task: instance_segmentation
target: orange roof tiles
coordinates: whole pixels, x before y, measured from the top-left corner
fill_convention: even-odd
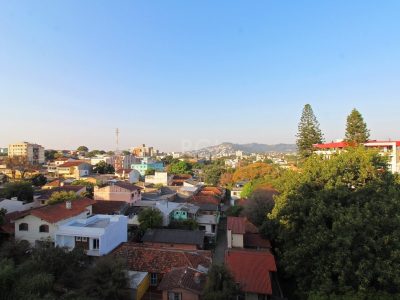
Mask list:
[[[197,268],[201,265],[207,268],[211,266],[211,252],[203,250],[192,251],[176,250],[161,248],[155,248],[145,247],[141,244],[129,243],[124,243],[112,252],[114,255],[122,257],[126,260],[129,270],[154,273],[164,274],[170,271],[174,268],[188,267]]]
[[[82,164],[89,164],[88,162],[82,161],[69,161],[71,162],[67,162],[58,166],[60,168],[69,167],[73,167],[78,166]]]
[[[50,223],[56,223],[63,220],[76,216],[80,214],[86,210],[88,206],[92,205],[95,201],[91,199],[87,198],[82,198],[84,199],[79,199],[72,201],[72,205],[71,209],[67,209],[65,202],[60,203],[52,205],[49,205],[29,210],[25,212],[21,217],[28,215],[32,215],[44,220]]]
[[[240,284],[240,289],[245,292],[261,294],[272,295],[272,288],[270,272],[277,272],[274,256],[268,251],[238,250],[228,250],[225,254],[225,262],[228,268],[231,272],[236,282]]]
[[[233,234],[245,234],[246,230],[246,218],[242,217],[228,217],[227,220],[227,230],[231,230]]]

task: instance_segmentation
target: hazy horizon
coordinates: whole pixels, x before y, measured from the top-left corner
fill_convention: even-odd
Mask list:
[[[153,146],[162,151],[181,151],[219,144],[223,142],[273,144],[294,142],[303,105],[310,102],[319,122],[326,141],[344,138],[346,117],[354,107],[361,112],[371,132],[371,139],[400,139],[397,123],[400,106],[400,39],[399,1],[337,1],[333,2],[313,1],[284,2],[280,1],[198,1],[120,1],[111,4],[107,1],[85,2],[75,1],[34,1],[1,2],[0,10],[0,104],[3,127],[0,131],[0,147],[22,140],[41,144],[47,148],[72,149],[84,144],[92,149],[115,150],[115,128],[120,130],[120,150],[143,144]]]

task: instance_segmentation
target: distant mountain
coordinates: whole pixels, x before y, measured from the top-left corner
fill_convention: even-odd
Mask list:
[[[204,157],[211,155],[214,156],[225,156],[234,155],[238,151],[242,151],[245,153],[266,153],[277,152],[281,153],[296,152],[296,144],[274,144],[272,145],[255,143],[243,144],[237,144],[225,142],[221,144],[187,152],[189,154],[194,155],[198,155]]]

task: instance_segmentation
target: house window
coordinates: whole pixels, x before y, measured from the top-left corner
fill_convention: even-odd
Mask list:
[[[87,237],[82,237],[82,242],[87,242]]]
[[[93,239],[93,250],[98,250],[99,248],[99,239]]]
[[[77,236],[75,239],[75,241],[79,241],[80,242],[81,241],[81,237]]]
[[[19,231],[28,231],[29,227],[27,223],[21,223],[19,226]]]
[[[168,300],[182,300],[182,297],[181,293],[172,292],[168,292]]]
[[[258,300],[266,300],[266,295],[262,294],[258,294]]]
[[[151,273],[151,284],[152,286],[156,286],[158,281],[157,278],[157,273]]]
[[[39,228],[39,232],[44,233],[48,233],[49,231],[49,226],[45,224],[41,225]]]
[[[199,228],[199,230],[205,231],[206,230],[206,226],[200,225]]]

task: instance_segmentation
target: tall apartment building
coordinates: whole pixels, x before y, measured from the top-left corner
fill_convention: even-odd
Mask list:
[[[157,151],[152,147],[147,146],[144,144],[143,144],[140,146],[132,148],[132,154],[137,157],[150,157],[156,155],[158,151]]]
[[[8,156],[11,157],[19,156],[23,157],[27,157],[27,159],[30,163],[35,164],[41,164],[45,163],[45,160],[44,147],[40,145],[26,142],[18,142],[20,143],[10,144],[8,148]]]

